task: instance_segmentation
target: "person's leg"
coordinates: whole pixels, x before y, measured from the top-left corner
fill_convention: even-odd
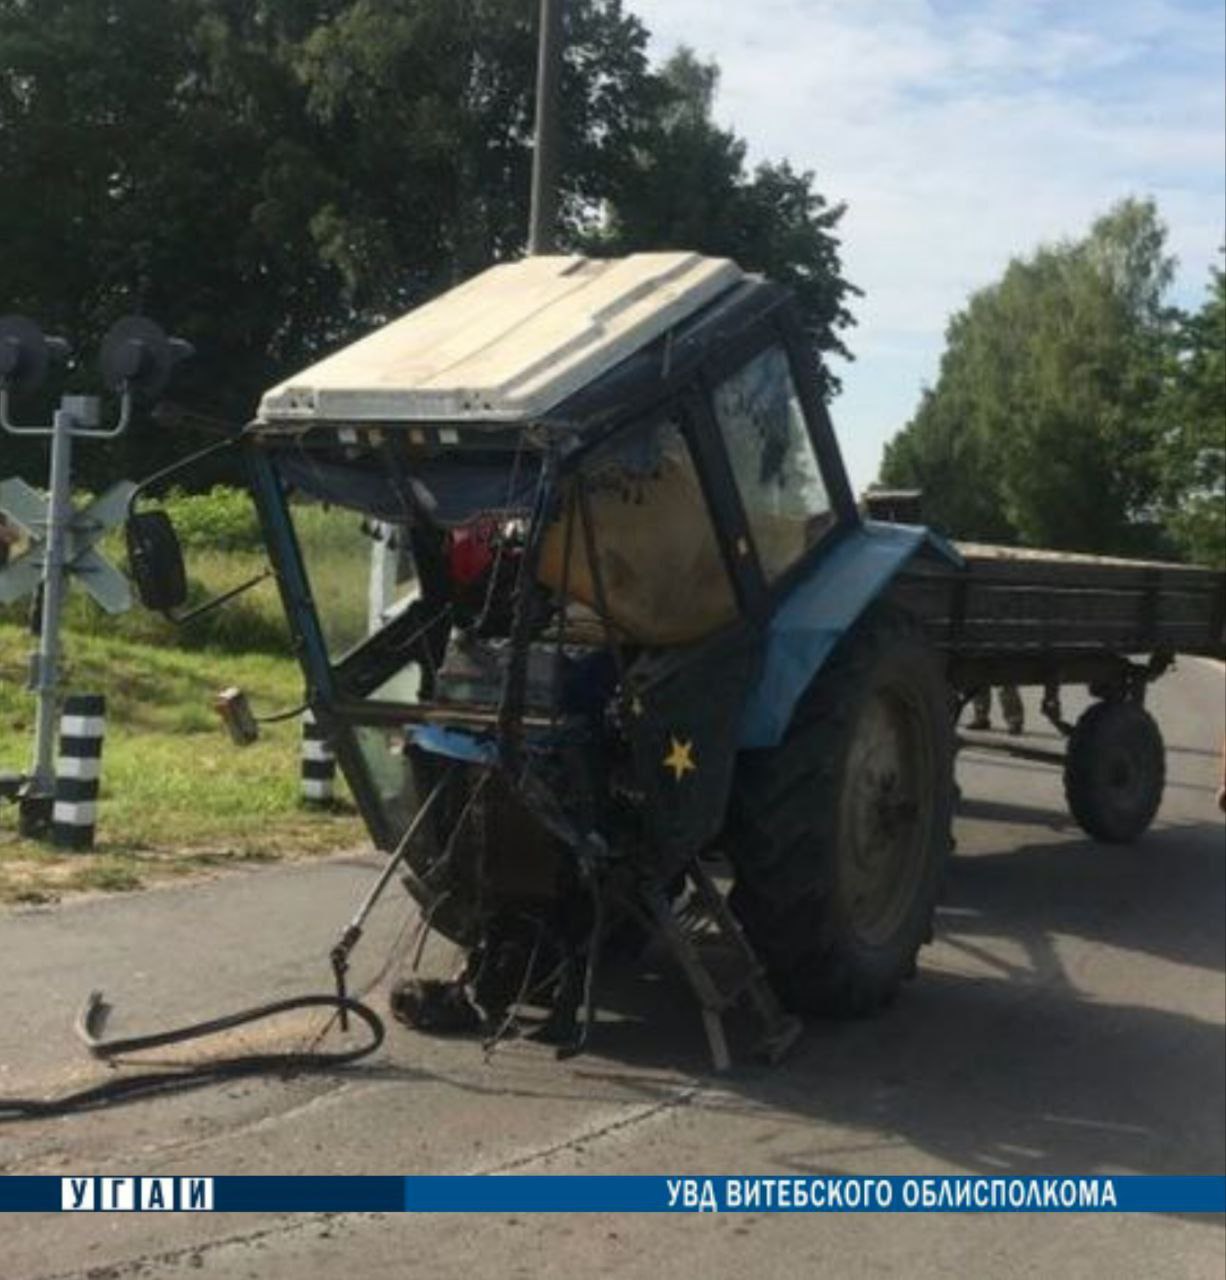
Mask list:
[[[999,689],[999,697],[1003,716],[1009,733],[1014,735],[1021,734],[1024,728],[1024,708],[1017,687],[1012,685],[1002,685]]]
[[[1051,722],[1058,725],[1063,719],[1062,700],[1059,686],[1053,683],[1045,690],[1041,705],[1042,714]]]
[[[1226,814],[1226,738],[1223,739],[1223,757],[1222,762],[1221,785],[1217,796],[1219,809]]]
[[[991,691],[989,687],[985,687],[974,694],[972,701],[973,715],[968,727],[972,730],[988,730],[991,726],[990,721]]]

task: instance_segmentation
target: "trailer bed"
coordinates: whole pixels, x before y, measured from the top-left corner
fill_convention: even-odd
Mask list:
[[[1226,609],[1226,574],[1201,567],[968,543],[956,543],[965,565],[959,570],[932,557],[917,557],[891,589],[891,599],[924,622],[932,642],[950,654],[954,682],[1045,683],[1097,678],[1101,663],[1146,655],[1160,659],[1182,653],[1221,657],[1226,655],[1223,626]]]

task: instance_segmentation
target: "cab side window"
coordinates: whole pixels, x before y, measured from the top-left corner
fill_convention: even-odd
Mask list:
[[[773,581],[812,547],[834,520],[831,505],[784,348],[771,345],[714,388],[713,406],[764,575]]]

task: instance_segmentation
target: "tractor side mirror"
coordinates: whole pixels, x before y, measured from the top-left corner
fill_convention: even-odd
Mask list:
[[[137,486],[129,499],[127,520],[125,528],[130,572],[135,582],[138,598],[144,607],[162,613],[176,625],[188,624],[216,609],[269,578],[272,570],[266,568],[189,609],[183,609],[188,600],[188,580],[181,543],[168,513],[160,507],[138,512],[137,505],[152,487],[166,485],[207,458],[220,455],[235,448],[238,437],[232,437],[207,447],[148,477]]]
[[[188,599],[187,577],[181,545],[169,515],[163,509],[129,513],[125,528],[129,565],[141,603],[146,608],[165,613],[181,608]]]

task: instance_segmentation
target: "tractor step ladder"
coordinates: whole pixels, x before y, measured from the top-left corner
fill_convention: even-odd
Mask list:
[[[763,967],[706,868],[694,857],[684,872],[693,891],[676,911],[661,887],[643,894],[652,927],[680,965],[699,1002],[715,1071],[727,1072],[732,1064],[723,1017],[741,1001],[747,1001],[762,1024],[762,1035],[754,1055],[772,1064],[781,1060],[800,1036],[802,1025],[797,1018],[785,1012],[766,979]],[[717,979],[701,952],[718,945],[730,961],[730,972]]]

